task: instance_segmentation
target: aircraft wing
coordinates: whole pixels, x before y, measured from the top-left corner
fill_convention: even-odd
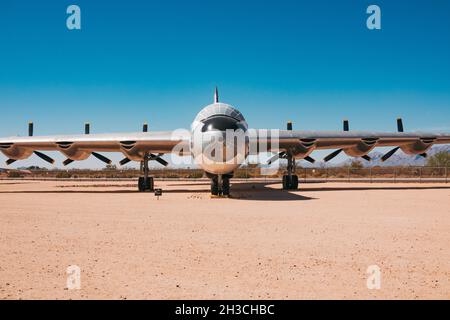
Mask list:
[[[367,131],[307,131],[285,130],[256,130],[255,136],[260,149],[266,142],[268,151],[292,154],[296,158],[307,158],[313,160],[307,156],[314,150],[333,149],[337,149],[335,153],[329,155],[332,156],[323,160],[329,161],[343,150],[347,155],[355,157],[367,157],[367,155],[374,147],[395,147],[395,151],[391,150],[382,160],[386,160],[395,153],[398,149],[402,149],[405,153],[413,155],[424,155],[433,144],[446,144],[450,143],[450,133],[422,132],[398,132],[394,133]]]
[[[36,136],[0,138],[0,150],[8,159],[6,164],[10,164],[17,160],[26,159],[34,153],[45,161],[53,163],[53,159],[40,151],[58,151],[64,154],[68,159],[63,163],[66,165],[76,160],[84,160],[93,155],[103,162],[110,163],[111,161],[98,152],[122,152],[125,157],[121,162],[122,165],[132,160],[139,161],[149,154],[162,164],[168,164],[158,156],[167,153],[176,153],[180,155],[189,155],[191,134],[186,130],[177,131],[100,134]],[[343,151],[350,156],[368,158],[367,154],[375,147],[395,147],[382,158],[386,160],[395,153],[398,149],[402,149],[405,153],[413,155],[424,155],[433,144],[450,144],[450,133],[420,132],[400,132],[394,133],[363,131],[308,131],[286,130],[253,130],[250,136],[251,145],[257,145],[250,150],[251,154],[263,151],[278,152],[278,158],[288,154],[299,159],[313,160],[308,156],[313,150],[338,149],[323,160],[329,161]]]
[[[46,161],[53,163],[52,159],[40,151],[58,151],[66,155],[68,159],[67,164],[75,160],[83,160],[87,158],[92,154],[104,162],[109,163],[108,159],[97,152],[122,152],[128,160],[141,161],[146,153],[164,154],[174,152],[181,154],[189,150],[190,135],[188,131],[183,131],[150,132],[123,133],[111,134],[58,135],[52,136],[36,136],[18,137],[0,138],[0,151],[8,158],[9,164],[17,160],[25,159],[34,153]]]

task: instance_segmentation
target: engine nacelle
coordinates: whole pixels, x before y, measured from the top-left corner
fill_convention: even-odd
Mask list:
[[[144,159],[145,155],[145,150],[141,150],[137,145],[137,141],[121,141],[120,143],[122,154],[123,152],[124,156],[131,160],[136,161],[141,161]]]
[[[85,160],[91,155],[91,152],[84,151],[77,149],[79,150],[67,150],[61,151],[67,158],[78,161]]]
[[[433,138],[422,138],[411,144],[404,145],[400,147],[402,151],[406,154],[411,155],[417,155],[425,153],[432,147],[433,143],[436,140]]]
[[[79,148],[71,142],[59,142],[57,143],[59,151],[65,155],[69,159],[78,161],[82,160],[86,160],[91,154],[91,152],[83,150]]]
[[[315,139],[301,139],[299,144],[291,148],[290,149],[290,150],[296,159],[303,159],[311,154],[315,149]]]
[[[374,149],[376,145],[378,139],[376,138],[363,138],[357,145],[353,147],[344,149],[344,151],[348,156],[355,157],[361,157],[367,155],[370,151]]]
[[[33,151],[32,149],[16,146],[12,144],[3,144],[5,145],[0,145],[0,149],[3,154],[7,157],[14,160],[21,160],[29,158],[32,155]]]

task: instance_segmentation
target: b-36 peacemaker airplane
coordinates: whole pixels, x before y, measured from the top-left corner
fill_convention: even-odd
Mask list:
[[[397,132],[349,131],[348,121],[344,120],[343,131],[308,131],[292,130],[292,123],[287,123],[287,130],[277,130],[275,135],[272,130],[262,129],[250,130],[244,117],[238,110],[230,105],[219,102],[217,87],[214,96],[214,103],[207,106],[198,113],[189,131],[182,131],[149,132],[145,124],[143,132],[108,134],[89,134],[89,127],[87,127],[84,135],[33,136],[33,129],[31,125],[28,137],[16,137],[0,138],[0,150],[8,159],[7,164],[30,157],[33,153],[50,164],[55,161],[41,151],[58,151],[64,154],[67,158],[63,163],[67,165],[74,161],[86,159],[92,155],[106,163],[111,163],[110,159],[98,152],[121,152],[126,157],[120,161],[121,166],[131,161],[140,161],[143,165],[143,176],[139,178],[138,187],[139,191],[153,190],[153,178],[149,176],[149,161],[154,160],[165,166],[169,163],[160,157],[165,154],[175,152],[181,155],[192,155],[198,164],[211,180],[211,195],[230,195],[230,179],[235,171],[250,154],[261,152],[259,145],[266,145],[267,151],[275,154],[268,160],[269,164],[280,158],[287,159],[287,171],[283,177],[283,189],[294,190],[298,188],[298,177],[295,173],[295,161],[301,159],[311,162],[315,161],[310,155],[314,150],[337,149],[323,159],[327,162],[342,152],[352,157],[361,157],[370,162],[369,152],[376,147],[394,147],[381,158],[385,161],[400,149],[406,154],[426,156],[426,152],[435,144],[450,144],[450,133],[420,132],[404,132],[401,119],[397,119]],[[211,156],[219,151],[228,150],[226,135],[230,130],[244,132],[243,148],[232,148],[231,159],[241,158],[241,161],[231,161],[222,157]],[[209,145],[205,149],[205,141],[209,141]],[[248,147],[254,143],[256,148]]]

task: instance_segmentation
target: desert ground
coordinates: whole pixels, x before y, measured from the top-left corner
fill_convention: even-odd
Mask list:
[[[208,181],[156,181],[156,186],[163,189],[163,195],[159,199],[151,193],[138,193],[134,182],[16,181],[0,180],[0,299],[417,299],[450,299],[450,183],[313,183],[301,184],[300,190],[294,192],[280,191],[280,184],[257,181],[232,182],[232,198],[210,198]],[[81,272],[81,286],[80,290],[67,288],[67,266],[78,265]],[[378,265],[381,272],[381,288],[369,290],[367,286],[367,267]]]

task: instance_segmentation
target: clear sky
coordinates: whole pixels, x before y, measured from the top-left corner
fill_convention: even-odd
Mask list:
[[[286,120],[293,120],[295,129],[340,130],[342,118],[348,118],[352,129],[395,130],[395,118],[402,115],[407,130],[450,130],[450,0],[392,0],[290,1],[284,0],[170,1],[166,0],[154,1],[130,0],[125,1],[57,0],[24,1],[2,0],[0,4],[0,136],[26,135],[28,120],[35,121],[35,134],[82,133],[84,121],[92,122],[92,132],[115,132],[140,130],[142,122],[148,121],[151,130],[166,130],[189,127],[195,115],[203,106],[212,102],[214,85],[219,85],[221,100],[238,107],[252,128],[284,128]],[[369,4],[379,4],[382,14],[382,30],[368,30],[366,26],[366,10]],[[66,26],[66,9],[71,3],[81,7],[82,30],[69,31]]]

